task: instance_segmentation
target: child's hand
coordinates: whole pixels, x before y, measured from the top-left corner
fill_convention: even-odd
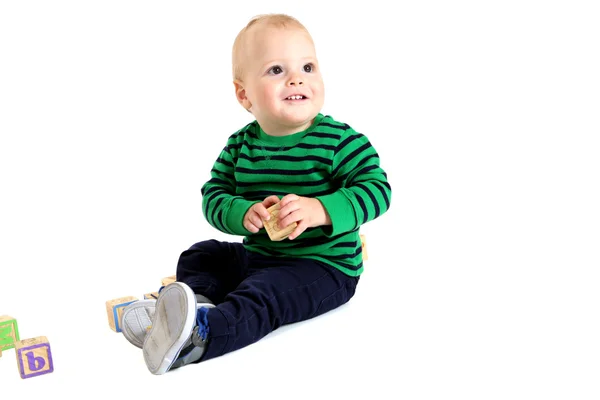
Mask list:
[[[324,225],[331,225],[331,219],[322,204],[318,199],[298,196],[294,194],[288,194],[281,199],[280,204],[280,209],[278,217],[278,224],[282,229],[294,222],[298,223],[297,228],[287,237],[291,240],[297,237],[309,227],[316,227]]]
[[[262,217],[266,220],[270,219],[270,214],[266,209],[279,202],[279,197],[273,195],[266,198],[260,203],[256,203],[252,206],[250,208],[245,215],[243,221],[243,226],[249,231],[253,233],[257,233],[263,226]]]

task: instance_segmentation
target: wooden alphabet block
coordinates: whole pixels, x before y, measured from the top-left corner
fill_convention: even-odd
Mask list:
[[[16,342],[15,347],[17,362],[21,378],[24,379],[41,375],[53,372],[54,370],[52,355],[49,342],[45,336],[40,336],[34,338],[21,340]]]
[[[171,276],[167,277],[166,277],[161,280],[161,282],[162,286],[166,286],[176,281],[176,275]]]
[[[263,219],[263,224],[269,236],[272,241],[279,241],[283,240],[289,236],[293,232],[297,225],[296,221],[284,228],[280,228],[277,223],[278,221],[278,216],[280,208],[280,204],[278,203],[266,209],[270,214],[270,218],[268,221]]]
[[[362,250],[362,257],[363,261],[367,260],[368,258],[367,248],[366,237],[365,235],[360,235]]]
[[[158,292],[150,292],[152,293],[148,293],[144,294],[143,298],[146,299],[157,299],[159,294]]]
[[[122,314],[125,307],[132,303],[139,300],[135,297],[131,296],[110,300],[106,302],[106,307],[109,323],[110,328],[118,333],[122,332],[121,327]]]
[[[15,347],[15,343],[20,340],[19,336],[18,325],[16,319],[7,315],[2,315],[4,316],[0,316],[0,351],[10,349]]]

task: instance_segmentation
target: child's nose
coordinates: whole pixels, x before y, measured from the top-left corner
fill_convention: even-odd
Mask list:
[[[302,85],[303,83],[303,82],[299,77],[295,76],[293,78],[292,76],[288,82],[288,85],[293,86]]]

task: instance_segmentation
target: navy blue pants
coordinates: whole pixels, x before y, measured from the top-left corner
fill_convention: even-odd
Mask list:
[[[359,278],[348,276],[333,267],[311,260],[292,258],[278,258],[265,256],[246,251],[242,244],[209,240],[194,244],[179,257],[176,275],[177,280],[186,284],[196,293],[208,297],[217,307],[209,309],[207,315],[209,330],[206,350],[200,361],[204,361],[239,349],[256,342],[280,326],[309,319],[334,309],[349,301],[354,294]]]

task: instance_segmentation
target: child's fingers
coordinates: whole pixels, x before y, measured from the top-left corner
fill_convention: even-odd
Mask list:
[[[259,230],[255,225],[249,222],[249,220],[244,220],[243,226],[249,231],[253,233],[257,233]]]
[[[261,220],[260,216],[256,213],[255,209],[257,205],[261,205],[258,203],[253,205],[247,213],[244,218],[243,222],[243,226],[249,231],[253,233],[257,233],[263,226],[262,220]]]
[[[278,203],[280,201],[278,197],[276,195],[272,195],[264,199],[262,203],[265,208],[265,210],[273,205]]]
[[[289,215],[299,210],[301,206],[299,202],[296,201],[288,203],[287,205],[281,207],[278,216],[280,222],[279,222],[282,226],[286,226],[298,220],[299,216],[291,217]]]
[[[292,240],[299,236],[302,232],[304,232],[307,226],[306,225],[304,222],[305,221],[300,221],[297,226],[296,228],[288,237],[289,240]]]
[[[267,220],[271,219],[270,218],[270,214],[262,203],[256,203],[252,208],[252,209],[260,221],[260,225],[262,226],[262,222],[261,218]]]
[[[288,203],[295,201],[299,199],[299,196],[298,196],[294,194],[288,194],[282,198],[280,203],[281,208],[285,207]]]
[[[261,229],[263,227],[263,223],[261,218],[259,214],[255,213],[251,213],[249,216],[249,219],[250,223],[254,225],[257,229]]]

